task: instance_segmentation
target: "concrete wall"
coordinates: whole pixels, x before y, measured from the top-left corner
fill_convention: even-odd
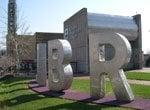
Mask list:
[[[46,43],[50,40],[57,39],[63,39],[63,33],[50,33],[40,32],[36,32],[34,35],[36,39],[36,44],[41,43]]]
[[[78,13],[77,13],[68,19],[64,22],[64,39],[66,39],[71,43],[73,55],[72,58],[72,63],[71,63],[73,67],[73,69],[76,64],[77,66],[77,70],[74,69],[74,72],[83,73],[83,72],[86,73],[90,70],[87,69],[89,69],[88,60],[88,36],[87,19],[87,10],[85,9],[80,10]]]
[[[141,20],[141,15],[140,14],[133,16],[133,17],[138,27],[138,36],[136,40],[133,42],[135,43],[130,45],[134,45],[133,51],[134,53],[133,52],[134,58],[133,56],[134,60],[134,67],[132,68],[137,69],[141,69],[143,66],[144,61],[144,57],[142,49],[142,35]]]

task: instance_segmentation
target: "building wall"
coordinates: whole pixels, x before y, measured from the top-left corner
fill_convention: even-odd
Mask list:
[[[71,43],[73,55],[72,58],[72,63],[71,63],[75,74],[77,71],[78,73],[83,72],[87,73],[89,68],[88,61],[88,36],[87,19],[87,10],[85,9],[80,10],[78,13],[77,13],[72,16],[64,22],[64,39],[66,39]],[[77,66],[77,67],[74,66],[78,65]]]
[[[134,69],[141,69],[143,66],[144,61],[144,57],[142,49],[142,36],[141,21],[141,15],[139,14],[134,16],[133,17],[138,27],[138,36],[136,40],[134,42],[134,49],[133,47],[134,54],[134,58],[133,56],[134,60]]]
[[[41,43],[46,43],[50,40],[57,39],[63,39],[63,33],[50,33],[40,32],[36,32],[34,35],[36,39],[36,44]]]

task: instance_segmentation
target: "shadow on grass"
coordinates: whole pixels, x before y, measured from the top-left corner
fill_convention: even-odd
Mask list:
[[[101,110],[103,108],[110,108],[113,106],[109,106],[99,105],[97,106],[93,104],[91,104],[80,102],[75,102],[71,103],[61,104],[55,106],[51,106],[39,109],[40,110]]]
[[[10,87],[18,85],[27,84],[29,83],[26,82],[18,82],[14,83],[7,85]]]
[[[17,82],[19,85],[19,81],[22,81],[31,80],[32,78],[19,77],[15,77],[11,75],[8,75],[0,79],[0,83],[1,82],[5,84],[9,84]],[[20,82],[20,84],[21,84],[21,83]]]
[[[7,94],[15,92],[24,90],[28,90],[28,88],[18,88],[20,89],[16,89],[9,91],[5,92],[7,91],[3,92],[0,92],[0,95]]]
[[[11,107],[12,106],[14,106],[28,102],[37,100],[42,99],[47,97],[42,97],[37,94],[27,94],[25,95],[21,95],[14,98],[10,99],[4,101],[4,104]]]
[[[5,105],[4,102],[0,101],[0,110],[3,109],[4,109]]]
[[[0,77],[0,81],[5,81],[9,79],[15,77],[12,75],[7,75],[5,76],[1,78]]]

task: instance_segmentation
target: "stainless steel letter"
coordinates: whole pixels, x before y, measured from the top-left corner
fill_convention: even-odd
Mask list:
[[[46,85],[47,75],[47,59],[46,48],[46,46],[47,48],[46,43],[41,43],[37,44],[37,74],[36,79],[39,85]]]
[[[71,86],[73,78],[73,73],[71,65],[69,64],[72,56],[72,51],[70,43],[66,40],[52,40],[48,42],[48,85],[50,90],[56,91],[60,91],[68,89]]]
[[[90,71],[91,91],[91,96],[95,98],[100,98],[104,97],[105,93],[104,78],[106,74],[107,74],[112,84],[115,95],[118,101],[119,100],[130,101],[134,100],[134,96],[130,87],[130,86],[127,81],[126,77],[122,68],[122,66],[128,63],[130,59],[131,55],[131,47],[127,39],[122,35],[118,33],[109,32],[97,33],[92,33],[91,31],[89,38],[89,42],[90,66]],[[105,58],[108,56],[106,54],[110,54],[109,52],[115,53],[111,57],[111,59],[107,58],[109,59]],[[107,52],[106,48],[111,46],[111,52],[110,49],[108,53]]]

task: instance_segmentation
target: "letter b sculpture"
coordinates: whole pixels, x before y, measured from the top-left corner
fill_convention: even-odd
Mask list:
[[[131,89],[129,84],[128,83],[122,67],[130,61],[131,53],[131,47],[127,39],[122,35],[117,33],[109,32],[104,32],[102,33],[90,33],[89,39],[89,43],[90,65],[90,70],[91,90],[91,96],[94,98],[100,98],[104,97],[105,93],[105,89],[104,91],[105,86],[104,81],[105,83],[105,75],[107,74],[112,84],[113,89],[117,100],[126,101],[130,101],[134,100],[134,96]]]
[[[69,64],[72,56],[72,51],[70,43],[66,40],[61,40],[57,39],[59,40],[52,40],[48,42],[48,84],[49,90],[56,91],[60,91],[68,89],[71,86],[73,78],[73,73],[71,65]]]

